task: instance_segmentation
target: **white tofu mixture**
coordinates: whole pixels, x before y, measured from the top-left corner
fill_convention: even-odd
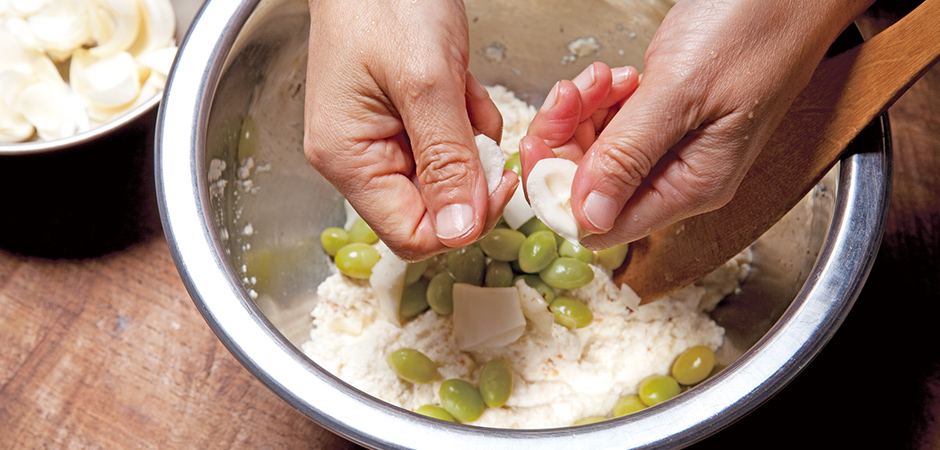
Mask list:
[[[589,326],[572,330],[554,323],[549,334],[528,323],[522,336],[510,345],[470,352],[459,351],[454,339],[452,318],[429,310],[399,327],[387,321],[379,311],[375,293],[367,281],[354,280],[336,272],[319,285],[310,339],[301,348],[316,363],[358,389],[397,406],[413,411],[424,404],[441,404],[438,394],[442,380],[460,378],[476,385],[484,362],[501,356],[511,363],[514,374],[513,393],[503,408],[488,408],[473,425],[508,428],[546,428],[567,426],[589,416],[609,416],[615,402],[623,395],[635,394],[641,381],[649,375],[667,375],[676,356],[692,346],[704,345],[716,350],[722,343],[724,332],[707,314],[724,297],[737,289],[750,270],[750,251],[746,251],[710,275],[670,297],[630,310],[620,298],[620,289],[612,283],[609,271],[594,265],[594,281],[567,294],[584,301],[595,317]],[[504,118],[504,133],[501,144],[507,155],[515,152],[536,109],[517,99],[504,88],[497,86],[489,90]],[[403,347],[414,348],[431,358],[439,367],[440,379],[429,384],[415,384],[401,380],[385,360],[390,353]]]

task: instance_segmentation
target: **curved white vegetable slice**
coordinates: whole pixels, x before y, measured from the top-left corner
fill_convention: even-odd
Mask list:
[[[453,289],[453,329],[455,341],[459,350],[472,351],[484,348],[504,346],[516,341],[524,332],[526,323],[517,287],[497,288],[485,288],[457,282]]]
[[[63,61],[69,57],[73,51],[92,40],[91,29],[88,18],[88,11],[84,2],[77,0],[48,0],[42,8],[27,18],[30,29],[37,40],[42,44],[45,51],[53,58],[59,61]]]
[[[55,139],[66,137],[68,133],[74,133],[79,126],[77,121],[84,118],[83,112],[76,116],[76,108],[67,87],[53,63],[45,54],[27,46],[20,40],[11,35],[10,30],[2,30],[0,34],[0,110],[0,139],[4,142],[21,142],[33,136],[35,128],[42,139]],[[20,31],[29,31],[21,24]],[[45,112],[44,108],[52,109]]]
[[[34,132],[34,127],[19,111],[17,107],[17,100],[20,94],[31,82],[31,77],[15,70],[8,70],[0,73],[0,142],[7,143],[21,142],[31,137]]]
[[[155,71],[149,71],[150,74],[141,86],[140,91],[135,101],[129,104],[115,107],[102,107],[84,101],[84,107],[87,111],[87,114],[95,125],[101,125],[122,114],[146,102],[161,92],[165,84],[166,76],[160,74]]]
[[[144,55],[175,43],[176,17],[171,3],[167,0],[139,0],[142,23],[142,28],[135,43],[131,46],[130,53],[136,56]]]
[[[34,134],[34,126],[15,108],[16,100],[23,88],[27,77],[17,72],[10,71],[0,73],[0,143],[13,143],[25,141]]]
[[[166,76],[160,74],[155,71],[151,71],[148,77],[141,87],[141,90],[137,99],[128,109],[135,107],[145,102],[151,98],[159,94],[162,90],[165,84]]]
[[[520,279],[516,283],[516,288],[518,289],[523,313],[526,319],[537,329],[542,332],[551,333],[552,328],[554,321],[554,315],[550,309],[549,304],[536,289],[528,285],[525,281]]]
[[[372,269],[372,273],[369,279],[370,283],[376,294],[380,313],[391,323],[400,327],[401,323],[399,316],[401,298],[404,287],[405,275],[408,263],[396,257],[391,251],[386,251]]]
[[[42,45],[34,35],[25,19],[20,17],[7,17],[0,20],[0,68],[10,68],[9,62],[16,59],[22,59],[23,52],[27,50],[37,53],[42,53]]]
[[[488,189],[488,194],[492,194],[499,184],[503,174],[506,157],[502,150],[495,141],[483,134],[475,136],[475,142],[484,171]]]
[[[133,57],[127,52],[118,52],[108,57],[101,59],[96,59],[86,51],[76,51],[73,56],[70,67],[70,81],[75,92],[94,106],[101,108],[115,108],[129,104],[136,100],[140,92],[141,82],[137,64]]]
[[[10,12],[15,13],[22,17],[34,14],[44,7],[48,0],[10,0],[8,6]]]
[[[167,76],[174,60],[177,49],[177,46],[169,46],[140,56],[136,58],[137,62],[142,66],[149,68],[153,72],[160,75],[165,79]]]
[[[64,84],[44,80],[29,84],[18,96],[14,108],[22,114],[35,128],[40,138],[47,141],[64,138],[75,134],[77,127],[76,123],[69,113],[72,109],[69,94]]]
[[[34,133],[34,127],[19,113],[4,105],[0,104],[0,143],[15,143],[22,142],[30,138]]]
[[[127,50],[136,41],[141,30],[141,14],[138,0],[93,0],[90,5],[89,16],[92,36],[98,45],[89,49],[89,53],[96,58],[105,58],[118,52]]]
[[[34,58],[28,61],[28,68],[24,73],[30,74],[36,79],[51,82],[61,86],[63,89],[67,89],[68,85],[63,79],[51,59],[44,55],[36,53]]]
[[[574,244],[578,243],[582,232],[575,219],[571,208],[570,197],[572,182],[577,166],[574,162],[561,158],[546,158],[537,162],[530,172],[526,186],[531,207],[537,217],[547,226],[563,238]]]

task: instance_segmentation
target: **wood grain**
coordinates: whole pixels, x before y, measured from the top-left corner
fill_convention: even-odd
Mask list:
[[[0,339],[4,349],[0,356],[0,448],[32,448],[40,445],[55,448],[332,448],[353,446],[308,420],[257,381],[221,345],[196,310],[182,284],[162,236],[153,236],[147,241],[124,252],[84,262],[37,260],[0,254]]]

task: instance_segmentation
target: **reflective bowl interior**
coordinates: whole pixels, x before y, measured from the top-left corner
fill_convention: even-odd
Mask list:
[[[426,419],[375,400],[340,381],[303,356],[298,347],[308,338],[317,285],[331,272],[329,259],[320,247],[319,234],[325,227],[341,225],[346,220],[341,195],[308,164],[303,153],[303,112],[308,16],[304,0],[246,0],[239,3],[210,0],[190,36],[171,81],[158,129],[158,188],[164,225],[178,267],[196,303],[216,333],[241,362],[284,399],[333,431],[371,446],[407,446],[460,436],[468,446],[506,439],[524,446],[545,445],[575,434],[571,429],[532,431],[484,430],[458,425],[430,426]],[[735,421],[779,390],[819,351],[844,318],[868,272],[881,233],[889,181],[885,122],[877,121],[858,139],[852,152],[811,194],[812,206],[792,212],[754,246],[754,270],[739,292],[728,297],[711,316],[727,329],[719,360],[730,367],[706,383],[665,405],[624,418],[582,428],[575,433],[593,444],[621,446],[623,432],[636,437],[635,445],[672,446],[693,442]],[[538,106],[556,80],[573,77],[592,61],[642,68],[643,53],[668,8],[668,2],[591,0],[569,2],[466,0],[471,29],[471,71],[484,84],[503,84],[529,103]],[[579,38],[594,38],[599,50],[578,58],[568,45]],[[251,143],[241,139],[245,126],[255,127]]]
[[[231,264],[242,276],[245,289],[259,294],[255,301],[266,317],[296,346],[305,341],[311,324],[308,315],[316,298],[316,287],[331,273],[330,260],[320,246],[318,233],[327,227],[341,225],[346,220],[341,195],[310,166],[303,154],[303,109],[308,19],[304,2],[285,2],[264,16],[254,14],[235,44],[213,100],[206,137],[206,164],[224,161],[223,188],[217,183],[210,187],[213,216]],[[669,4],[661,2],[595,2],[605,12],[584,8],[605,19],[594,23],[578,18],[585,6],[559,2],[557,8],[538,8],[535,1],[477,1],[466,1],[471,28],[471,72],[484,84],[503,84],[531,104],[539,105],[556,80],[572,78],[595,59],[614,66],[633,65],[642,68],[642,55]],[[791,302],[814,263],[831,219],[836,181],[833,173],[825,186],[816,190],[813,211],[799,211],[757,244],[755,275],[714,316],[722,317],[735,351],[722,353],[723,363],[730,363],[765,333]],[[583,57],[571,58],[570,41],[594,37],[601,49]],[[255,142],[238,144],[246,118],[255,125]],[[795,229],[792,222],[812,222],[812,227]],[[246,147],[250,147],[252,168],[245,166]],[[526,14],[526,27],[513,26]],[[748,307],[734,307],[735,313],[724,311],[739,303]]]

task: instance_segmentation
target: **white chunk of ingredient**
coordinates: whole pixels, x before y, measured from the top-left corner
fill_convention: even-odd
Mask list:
[[[520,279],[515,284],[519,292],[523,313],[526,319],[537,329],[542,332],[551,333],[552,328],[554,321],[554,315],[550,309],[549,304],[538,291],[527,284],[524,280]]]
[[[513,229],[517,229],[531,219],[535,214],[526,199],[523,189],[519,185],[504,209],[503,213],[503,217],[508,225]]]
[[[94,7],[89,9],[91,32],[93,38],[97,42],[97,46],[89,49],[89,53],[96,58],[105,58],[130,47],[138,37],[142,23],[139,7],[137,0],[104,0],[96,2]]]
[[[387,250],[373,267],[369,280],[377,298],[379,311],[388,321],[397,326],[401,326],[399,315],[400,306],[406,272],[408,264]]]
[[[117,52],[107,57],[99,59],[94,58],[89,51],[80,51],[72,55],[69,75],[73,90],[92,106],[104,108],[114,108],[126,105],[134,101],[139,95],[141,88],[141,82],[136,61],[129,53],[123,51]]]
[[[641,303],[641,299],[635,292],[631,287],[626,284],[622,284],[620,287],[620,299],[626,307],[630,309],[635,311],[639,307]]]
[[[472,351],[485,348],[500,347],[513,343],[523,334],[526,324],[520,300],[518,289],[514,287],[502,288],[485,288],[457,282],[453,289],[453,326],[454,338],[458,349],[462,351]]]
[[[34,126],[39,136],[45,140],[54,140],[69,136],[75,133],[77,126],[71,115],[67,114],[61,106],[71,104],[67,89],[64,85],[51,81],[38,81],[29,84],[26,88],[21,91],[14,106],[26,120]]]
[[[137,40],[131,48],[131,52],[136,55],[145,55],[156,50],[173,45],[176,28],[176,17],[172,5],[169,0],[139,0],[142,27],[146,32],[140,34]]]
[[[475,143],[477,147],[481,163],[483,167],[488,189],[488,194],[492,194],[499,185],[503,173],[506,158],[502,150],[496,142],[485,135],[481,134],[475,137]]]

